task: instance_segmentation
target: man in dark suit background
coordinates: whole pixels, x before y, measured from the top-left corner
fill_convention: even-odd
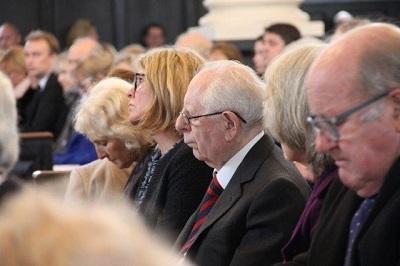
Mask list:
[[[21,130],[25,132],[34,131],[51,131],[56,138],[63,127],[67,113],[67,109],[61,85],[58,83],[56,75],[52,73],[53,69],[53,65],[59,51],[59,44],[56,38],[50,33],[38,30],[30,33],[26,38],[24,49],[25,61],[29,76],[32,82],[30,90],[34,91],[33,97],[27,105],[22,116],[24,119],[20,122]]]
[[[203,216],[205,210],[210,207],[210,203],[201,203],[199,208],[189,220],[178,238],[176,246],[199,266],[218,265],[269,265],[281,259],[280,249],[288,239],[304,206],[308,191],[307,184],[290,163],[284,159],[281,151],[263,130],[263,84],[253,70],[236,62],[223,60],[207,63],[193,79],[190,84],[184,102],[184,108],[176,123],[176,128],[183,133],[185,143],[192,148],[196,158],[203,161],[215,169],[216,176],[217,190],[223,190],[219,197],[214,197],[214,204],[207,215]]]
[[[373,23],[350,31],[329,45],[313,63],[306,81],[307,93],[311,116],[308,120],[316,130],[316,149],[331,155],[339,169],[339,180],[333,184],[326,197],[321,213],[320,223],[314,234],[308,256],[296,258],[290,265],[333,266],[365,266],[400,265],[400,229],[399,225],[400,211],[400,80],[399,72],[400,66],[400,29],[396,26],[383,23]]]

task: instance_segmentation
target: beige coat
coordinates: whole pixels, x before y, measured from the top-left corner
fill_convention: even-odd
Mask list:
[[[76,168],[71,171],[70,178],[65,197],[67,199],[75,199],[77,198],[85,200],[95,200],[102,199],[109,196],[121,194],[130,174],[136,163],[125,169],[121,169],[107,159],[105,158],[96,160],[88,164]]]

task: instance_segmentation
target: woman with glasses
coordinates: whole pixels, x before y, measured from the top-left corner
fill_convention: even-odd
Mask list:
[[[204,163],[197,160],[194,156],[191,149],[183,142],[182,137],[175,129],[174,124],[183,106],[184,97],[189,83],[198,69],[204,62],[200,56],[189,50],[174,48],[160,48],[151,50],[142,56],[138,61],[139,73],[136,73],[132,88],[129,93],[129,119],[132,124],[151,135],[157,146],[135,170],[129,181],[125,191],[133,201],[149,226],[163,232],[173,242],[190,216],[198,206],[208,186],[212,176],[212,170]]]
[[[313,184],[313,190],[307,202],[304,210],[295,228],[289,241],[282,250],[284,262],[290,260],[296,255],[308,249],[313,231],[318,221],[320,208],[325,194],[332,180],[337,177],[337,170],[332,161],[327,155],[317,154],[314,144],[314,132],[312,126],[306,121],[309,114],[304,83],[305,76],[313,61],[325,45],[315,41],[307,43],[299,43],[283,54],[269,66],[265,74],[265,80],[267,80],[267,98],[265,102],[265,124],[276,140],[280,142],[286,158],[294,162],[305,178]]]

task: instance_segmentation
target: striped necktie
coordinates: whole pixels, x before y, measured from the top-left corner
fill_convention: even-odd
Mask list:
[[[215,203],[218,199],[219,195],[223,192],[223,188],[219,183],[217,179],[216,172],[214,171],[212,180],[202,201],[200,204],[200,207],[196,215],[196,218],[191,231],[186,241],[181,249],[181,253],[184,254],[187,252],[197,238],[197,234],[201,226],[205,221],[209,212]]]
[[[375,201],[375,198],[366,198],[360,205],[359,209],[356,212],[353,216],[352,220],[351,221],[349,235],[348,243],[345,260],[345,266],[351,266],[351,256],[354,243],[355,240],[363,224],[367,218],[372,208]]]

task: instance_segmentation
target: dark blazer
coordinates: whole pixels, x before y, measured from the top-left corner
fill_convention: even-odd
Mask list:
[[[392,167],[385,178],[384,184],[376,197],[376,200],[370,214],[361,229],[354,243],[352,258],[352,266],[361,266],[400,265],[400,229],[399,225],[400,219],[400,160],[398,159]],[[343,266],[346,253],[349,229],[350,224],[353,214],[355,213],[363,199],[359,197],[351,190],[342,185],[340,180],[336,180],[331,186],[330,190],[325,200],[321,215],[320,223],[314,236],[308,254],[296,258],[293,263],[287,265],[334,266]]]
[[[29,103],[26,107],[24,116],[25,120],[21,126],[21,131],[25,132],[36,131],[49,131],[53,133],[56,139],[64,125],[67,114],[67,107],[64,99],[62,87],[58,82],[56,74],[51,74],[43,90],[41,91],[37,90]]]
[[[200,203],[212,178],[212,169],[203,162],[196,159],[193,154],[191,149],[181,140],[175,147],[162,157],[159,161],[153,175],[143,203],[139,208],[139,212],[144,217],[147,224],[152,228],[163,233],[173,243],[176,238],[190,216]],[[135,193],[126,192],[133,198],[135,198]],[[134,190],[138,190],[139,182],[135,186]]]
[[[198,266],[210,266],[235,265],[239,266],[256,265],[269,265],[281,259],[280,249],[288,240],[293,229],[304,206],[309,190],[307,183],[299,174],[292,164],[285,160],[280,150],[269,136],[265,135],[253,146],[237,169],[228,185],[222,193],[208,215],[206,220],[199,229],[199,236],[188,251],[188,255]],[[182,231],[176,243],[176,247],[180,248],[186,240],[194,222],[195,218],[193,214]]]

